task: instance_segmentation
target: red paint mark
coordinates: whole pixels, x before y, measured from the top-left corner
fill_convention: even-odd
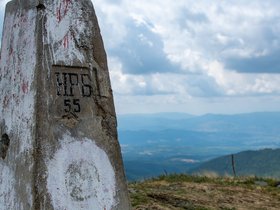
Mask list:
[[[68,48],[69,44],[69,40],[68,33],[64,36],[63,40],[63,44],[64,48]]]
[[[71,2],[72,4],[71,0],[64,0],[63,2],[65,6],[64,12],[64,16],[67,14],[69,5]]]
[[[69,5],[73,2],[70,0],[63,0],[61,4],[60,2],[58,9],[57,7],[56,15],[58,23],[60,23],[63,18],[65,17],[69,10]]]
[[[28,91],[29,84],[27,80],[27,82],[24,81],[21,86],[21,88],[24,94],[26,94]]]
[[[61,15],[61,4],[60,2],[59,8],[57,10],[56,15],[58,22],[60,22],[62,18]]]

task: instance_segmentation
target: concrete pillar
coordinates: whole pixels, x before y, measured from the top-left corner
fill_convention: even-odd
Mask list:
[[[2,41],[0,72],[0,138],[0,209],[6,210],[15,209],[77,210],[81,209],[96,210],[127,210],[131,209],[129,201],[119,144],[117,139],[116,118],[105,52],[96,16],[90,0],[13,0],[7,4],[6,9]]]

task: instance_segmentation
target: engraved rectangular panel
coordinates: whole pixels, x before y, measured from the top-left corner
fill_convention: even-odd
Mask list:
[[[51,96],[52,98],[51,109],[54,114],[56,118],[64,118],[70,115],[74,116],[78,119],[83,118],[87,118],[93,115],[94,100],[93,99],[95,94],[96,88],[96,82],[95,72],[87,68],[83,67],[56,66],[55,66],[53,66],[51,77]]]

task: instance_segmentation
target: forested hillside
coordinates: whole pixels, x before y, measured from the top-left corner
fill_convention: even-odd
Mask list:
[[[209,171],[214,172],[220,175],[233,175],[233,167],[232,162],[234,165],[235,170],[237,176],[248,176],[252,175],[260,177],[271,177],[280,178],[280,149],[265,149],[257,151],[246,151],[238,153],[233,156],[233,162],[232,161],[232,156],[230,155],[223,156],[203,163],[199,166],[190,172],[202,172]]]

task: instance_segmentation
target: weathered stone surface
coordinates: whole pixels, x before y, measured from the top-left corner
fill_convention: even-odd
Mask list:
[[[77,1],[73,0],[46,0],[42,1],[34,0],[14,0],[7,5],[3,32],[0,71],[0,90],[1,98],[0,115],[2,143],[8,136],[10,145],[1,148],[8,148],[4,159],[0,161],[0,203],[1,209],[59,209],[123,210],[130,209],[125,178],[119,144],[117,139],[116,118],[105,52],[99,28],[92,4],[90,0]]]

